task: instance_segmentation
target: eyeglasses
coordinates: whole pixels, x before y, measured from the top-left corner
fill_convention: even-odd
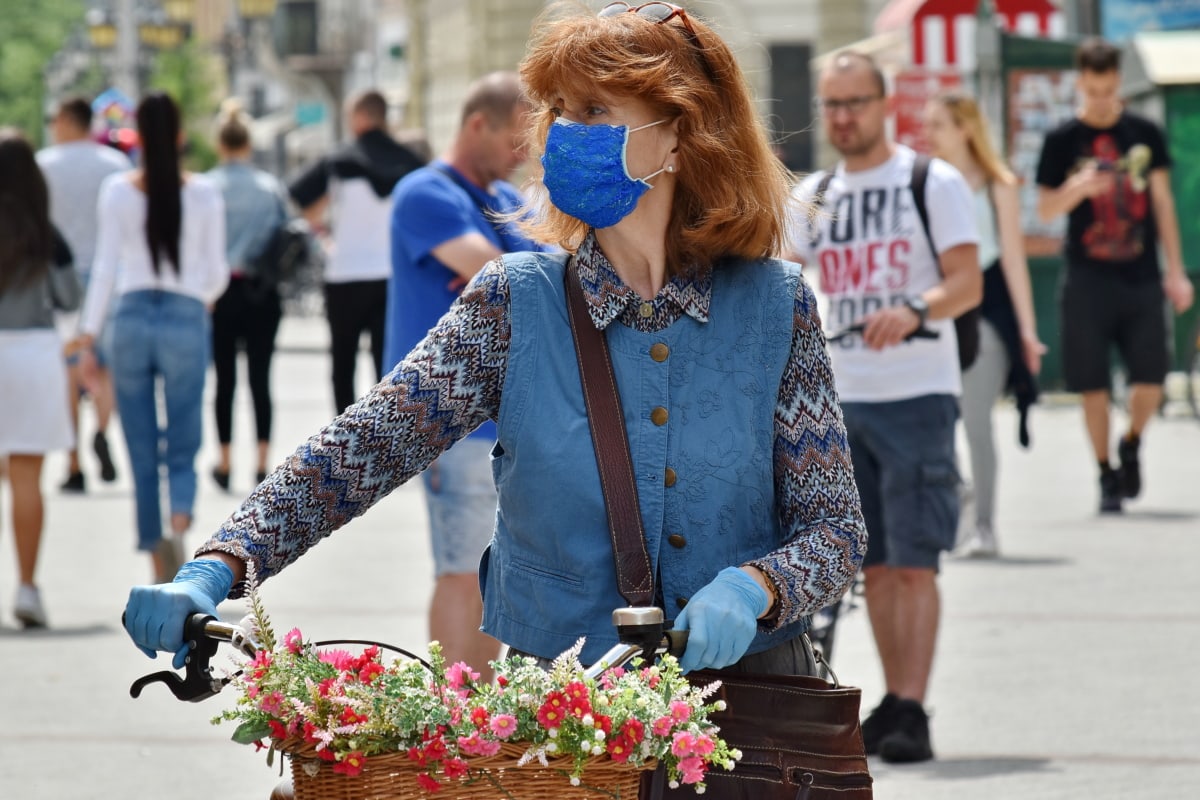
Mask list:
[[[616,0],[601,8],[597,17],[604,18],[613,17],[623,13],[634,13],[638,16],[659,24],[678,18],[681,22],[689,42],[694,47],[706,74],[712,83],[717,83],[715,75],[685,8],[666,2],[650,2],[635,6],[621,0]]]
[[[813,103],[814,111],[819,114],[833,115],[840,111],[847,111],[853,116],[857,116],[863,112],[869,104],[881,99],[883,95],[863,95],[842,99],[814,98]]]
[[[634,13],[657,23],[664,23],[678,16],[686,29],[694,37],[695,32],[685,9],[670,3],[662,2],[650,2],[635,6],[621,0],[617,0],[603,7],[597,15],[602,18],[615,16],[621,13]]]

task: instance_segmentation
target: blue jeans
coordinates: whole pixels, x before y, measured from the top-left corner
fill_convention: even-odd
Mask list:
[[[477,572],[482,554],[490,542],[496,525],[497,499],[490,458],[494,440],[480,436],[471,436],[461,440],[439,456],[422,474],[425,491],[436,577],[451,574],[472,574]]]
[[[161,467],[166,466],[170,513],[192,514],[197,484],[194,462],[201,444],[203,392],[210,347],[210,324],[208,312],[199,300],[172,292],[149,290],[128,293],[120,297],[112,323],[110,363],[118,412],[126,442],[135,489],[138,549],[151,552],[163,535],[161,504]],[[166,415],[160,427],[159,417],[160,400]]]

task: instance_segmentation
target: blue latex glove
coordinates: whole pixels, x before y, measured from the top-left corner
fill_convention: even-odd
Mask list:
[[[689,631],[688,644],[679,665],[684,673],[703,668],[722,668],[733,664],[743,656],[756,634],[758,617],[767,610],[770,599],[766,591],[745,572],[735,566],[724,569],[708,584],[699,590],[689,601],[674,623],[676,629]]]
[[[174,652],[173,666],[177,669],[183,668],[189,647],[182,640],[184,624],[190,614],[198,612],[217,616],[216,605],[226,598],[234,582],[233,571],[221,560],[202,558],[185,563],[178,571],[172,583],[147,586],[136,586],[131,590],[124,617],[126,629],[138,648],[152,659],[158,650]]]

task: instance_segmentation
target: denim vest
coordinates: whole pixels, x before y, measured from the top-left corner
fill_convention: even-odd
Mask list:
[[[668,620],[723,568],[760,557],[784,543],[773,491],[774,414],[780,381],[789,356],[799,268],[779,262],[729,262],[715,268],[709,321],[702,324],[686,314],[662,332],[640,333],[615,320],[606,328],[636,477],[647,547]],[[592,664],[616,641],[611,610],[628,605],[618,592],[603,499],[567,314],[564,285],[565,255],[516,254],[503,258],[510,285],[511,343],[498,423],[499,433],[492,463],[499,497],[496,534],[480,566],[485,631],[520,651],[551,659],[586,635],[581,661]],[[808,623],[804,620],[756,636],[747,652],[760,652],[802,634]]]

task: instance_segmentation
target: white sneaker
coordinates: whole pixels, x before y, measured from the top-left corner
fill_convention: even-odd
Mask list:
[[[28,584],[21,584],[18,589],[14,612],[15,617],[26,628],[41,628],[47,626],[47,618],[42,604],[39,590],[36,586]]]
[[[967,541],[961,551],[962,556],[969,558],[996,558],[999,554],[995,533],[990,524],[984,523],[978,523],[973,537]]]

